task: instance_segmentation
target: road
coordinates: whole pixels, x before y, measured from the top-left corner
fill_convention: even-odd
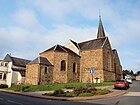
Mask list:
[[[1,92],[0,93],[0,105],[99,105],[101,104],[91,103],[76,102],[68,101],[63,101],[51,100],[36,98],[25,96],[20,95],[12,94]]]
[[[92,100],[82,101],[85,102],[87,103],[85,104],[89,103],[93,103],[93,105],[95,104],[106,105],[140,105],[140,81],[133,81],[133,84],[131,84],[129,90],[128,88],[127,93],[121,96],[111,98],[103,99],[96,100]]]
[[[131,84],[129,89],[128,89],[126,94],[122,96],[115,97],[103,99],[93,100],[88,100],[79,102],[67,101],[63,101],[51,100],[36,98],[24,96],[20,95],[12,94],[1,92],[0,93],[0,105],[140,105],[140,81],[134,81],[132,85]]]

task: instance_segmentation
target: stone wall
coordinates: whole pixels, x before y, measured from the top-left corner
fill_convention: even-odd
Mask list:
[[[90,70],[93,69],[95,70],[94,76],[95,78],[97,77],[101,79],[102,82],[103,80],[103,53],[101,48],[97,49],[82,51],[80,52],[81,58],[80,66],[81,70],[81,82],[88,82],[86,81],[90,78],[91,80],[91,77]]]
[[[43,57],[47,58],[52,65],[54,65],[54,50],[48,50],[50,51],[46,51],[42,53],[40,53],[40,56]]]
[[[80,80],[80,56],[77,55],[72,53],[69,53],[68,60],[68,69],[67,74],[68,82],[79,82]],[[75,68],[76,68],[75,72],[73,72],[73,65],[75,62],[76,66]]]
[[[109,38],[107,38],[103,47],[103,69],[107,71],[110,71],[114,72],[113,65],[113,55],[112,51],[109,40],[107,39]]]
[[[26,66],[26,76],[25,83],[28,84],[36,85],[41,84],[48,84],[48,82],[52,82],[53,78],[52,74],[53,76],[53,66],[49,66],[38,64],[29,64],[27,65]],[[49,72],[45,73],[45,67],[49,68],[48,69],[48,71]]]
[[[104,44],[103,49],[103,65],[104,77],[104,81],[114,81],[115,79],[114,65],[112,64],[114,64],[113,61],[113,55],[111,46],[109,41],[108,38],[107,38]]]
[[[38,67],[39,69],[39,64],[27,64],[26,67],[26,73],[25,78],[26,76],[25,81],[25,83],[28,84],[38,85],[39,79],[39,72]]]
[[[40,65],[41,72],[40,79],[40,84],[49,84],[53,82],[53,66]],[[45,67],[47,67],[47,72],[45,72]]]
[[[68,53],[64,52],[60,52],[56,51],[54,53],[54,66],[53,79],[53,83],[67,83],[67,77],[68,63]],[[66,64],[66,70],[65,71],[61,71],[61,61],[62,61],[65,60]]]
[[[104,81],[114,81],[115,79],[115,73],[113,72],[104,70]]]
[[[117,50],[116,53],[114,57],[114,65],[115,77],[116,81],[118,79],[122,79],[122,67],[120,63],[119,57],[117,53]]]

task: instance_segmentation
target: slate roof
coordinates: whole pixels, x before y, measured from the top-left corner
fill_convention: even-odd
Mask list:
[[[30,62],[30,60],[19,58],[10,56],[8,53],[4,59],[4,61],[8,61],[9,63],[9,61],[13,62],[13,65],[16,66],[26,67],[26,64]]]
[[[40,53],[43,53],[47,51],[52,50],[62,52],[66,52],[76,54],[78,56],[80,55],[78,55],[74,52],[68,48],[64,47],[66,46],[58,45],[58,44]]]
[[[47,58],[41,57],[37,57],[37,58],[30,62],[29,64],[44,64],[48,66],[52,66],[52,65],[48,60]]]
[[[25,69],[13,68],[12,69],[13,71],[17,71],[21,73],[20,74],[24,77],[25,77]]]
[[[83,42],[79,43],[78,44],[80,48],[80,50],[89,50],[93,49],[100,48],[102,47],[107,37],[103,37],[105,38],[100,38],[96,39]]]

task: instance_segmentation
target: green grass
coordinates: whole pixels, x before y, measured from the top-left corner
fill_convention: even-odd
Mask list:
[[[102,95],[110,93],[110,90],[104,89],[102,90],[94,91],[93,94],[96,95]]]
[[[93,94],[91,93],[80,93],[79,95],[80,97],[84,97],[93,96]]]
[[[104,86],[110,86],[114,85],[114,82],[105,82],[101,83],[95,83],[94,85],[95,87]]]
[[[61,89],[67,87],[71,87],[71,88],[83,86],[83,88],[86,84],[87,83],[82,83],[78,82],[76,83],[72,83],[60,84],[46,85],[31,85],[23,84],[16,86],[18,85],[12,85],[12,87],[6,89],[11,90],[17,90],[21,91],[23,89],[24,92],[28,92],[41,91],[54,90]],[[106,82],[102,83],[94,84],[95,87],[102,86],[107,86],[112,85],[115,83],[113,82]],[[24,86],[24,90],[23,88]]]

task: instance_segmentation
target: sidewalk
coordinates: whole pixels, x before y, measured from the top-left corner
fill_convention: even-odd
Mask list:
[[[48,96],[42,95],[42,94],[50,92],[54,92],[52,91],[46,91],[32,92],[17,92],[9,90],[0,89],[0,91],[9,93],[22,95],[27,96],[39,98],[47,99],[51,100],[55,100],[70,101],[74,101],[89,100],[101,99],[106,98],[113,97],[125,94],[126,92],[126,90],[117,90],[112,87],[114,86],[106,86],[104,87],[97,87],[99,88],[103,88],[101,89],[105,88],[111,90],[109,91],[113,91],[111,93],[104,95],[98,95],[87,97],[60,97]]]

